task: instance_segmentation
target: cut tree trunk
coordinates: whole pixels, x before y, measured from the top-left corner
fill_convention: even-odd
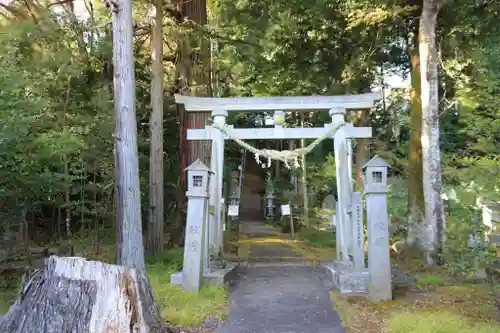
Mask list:
[[[146,277],[140,272],[131,268],[94,261],[88,261],[83,258],[69,257],[58,257],[52,256],[47,260],[43,269],[36,271],[26,280],[19,297],[4,317],[0,317],[0,332],[5,333],[148,333],[169,332],[162,324],[158,309],[154,306],[154,299]]]

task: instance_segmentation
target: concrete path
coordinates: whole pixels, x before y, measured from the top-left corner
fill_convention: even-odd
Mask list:
[[[333,287],[327,273],[323,268],[306,265],[271,263],[261,263],[244,265],[238,267],[230,286],[231,290],[231,308],[227,320],[217,329],[217,333],[344,333],[338,314],[333,311],[328,291]],[[252,222],[244,226],[244,232],[250,237],[276,236],[274,229],[259,222]],[[287,246],[282,244],[270,245],[262,245],[254,244],[252,251],[266,252],[266,256],[275,255],[292,254]]]

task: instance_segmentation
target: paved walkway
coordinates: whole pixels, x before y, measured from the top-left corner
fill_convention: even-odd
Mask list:
[[[218,328],[217,333],[344,333],[338,314],[333,311],[328,291],[333,287],[324,268],[305,265],[275,263],[257,263],[240,266],[235,273],[231,286],[231,308],[227,320]],[[251,253],[257,257],[266,256],[295,256],[300,257],[284,244],[262,245],[252,244]],[[251,238],[257,238],[269,236],[276,236],[274,229],[260,222],[246,222],[244,226],[244,233]]]

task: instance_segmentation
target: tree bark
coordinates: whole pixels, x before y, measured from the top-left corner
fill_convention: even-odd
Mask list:
[[[180,85],[179,93],[195,96],[212,96],[213,91],[210,78],[210,42],[205,37],[201,37],[197,40],[189,40],[187,36],[179,41],[179,59],[177,67],[177,75]],[[180,181],[177,196],[177,209],[176,234],[178,239],[175,239],[176,243],[183,244],[182,231],[185,221],[186,204],[185,195],[187,188],[185,173],[185,168],[199,158],[205,165],[210,165],[211,147],[211,141],[207,141],[197,140],[187,141],[185,137],[188,128],[204,128],[211,115],[209,112],[197,113],[193,113],[185,112],[183,106],[179,106],[179,111],[181,127],[181,147],[185,147],[180,152],[181,156],[180,171]],[[189,1],[177,0],[177,9],[182,13],[183,17],[188,18],[200,25],[207,25],[207,15],[206,0],[195,0]]]
[[[150,122],[150,133],[151,137],[150,152],[149,197],[150,195],[149,212],[148,239],[148,250],[150,255],[157,255],[163,251],[164,198],[163,142],[163,39],[162,23],[163,15],[163,0],[156,0],[155,4],[156,10],[154,22],[152,42],[152,71],[151,94],[151,102],[152,110]]]
[[[68,332],[77,333],[106,332],[129,333],[158,333],[167,331],[162,326],[161,318],[158,310],[154,304],[154,299],[148,284],[147,278],[140,272],[130,268],[93,261],[87,261],[82,258],[66,258],[53,256],[47,259],[43,269],[36,272],[26,280],[19,297],[4,317],[0,317],[0,333],[64,333]]]
[[[433,267],[436,263],[435,253],[440,250],[444,237],[444,212],[441,197],[441,176],[439,134],[439,111],[438,88],[438,65],[436,39],[437,16],[444,1],[432,0],[424,0],[423,7],[419,28],[419,48],[421,64],[421,77],[422,129],[422,135],[421,139],[423,162],[423,184],[425,207],[425,219],[423,225],[422,245],[425,250],[428,264]]]
[[[142,233],[141,208],[140,202],[141,198],[140,192],[137,135],[137,126],[135,108],[135,83],[133,49],[132,2],[125,0],[119,0],[112,9],[113,43],[114,73],[114,95],[116,128],[115,133],[115,164],[117,196],[117,263],[129,267],[134,268],[145,274],[144,251]]]
[[[180,43],[180,51],[177,69],[182,93],[194,96],[211,96],[212,92],[210,76],[210,41],[204,36],[198,38],[193,41],[191,36],[187,36]],[[211,147],[211,141],[201,140],[187,141],[187,157],[186,161],[187,165],[181,167],[181,172],[185,172],[184,169],[199,158],[205,165],[210,165]],[[207,16],[206,0],[179,1],[178,8],[182,13],[185,18],[189,18],[199,25],[204,25],[208,23]],[[187,128],[205,128],[206,123],[211,116],[210,112],[195,113],[183,112],[185,118],[183,122]]]
[[[425,204],[424,200],[423,181],[422,146],[421,142],[422,130],[422,117],[421,90],[420,63],[419,51],[415,44],[411,52],[411,91],[410,95],[411,113],[411,127],[409,161],[409,165],[408,170],[409,174],[408,183],[408,238],[407,240],[410,245],[416,245],[423,236],[422,223],[424,218]]]

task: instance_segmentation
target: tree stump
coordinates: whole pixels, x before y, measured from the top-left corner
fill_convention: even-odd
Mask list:
[[[0,317],[0,332],[5,333],[140,333],[154,333],[165,332],[158,310],[155,305],[153,296],[146,277],[136,270],[122,266],[107,264],[76,257],[60,257],[52,256],[46,260],[44,268],[36,271],[26,279],[23,288],[19,297],[4,317]]]

